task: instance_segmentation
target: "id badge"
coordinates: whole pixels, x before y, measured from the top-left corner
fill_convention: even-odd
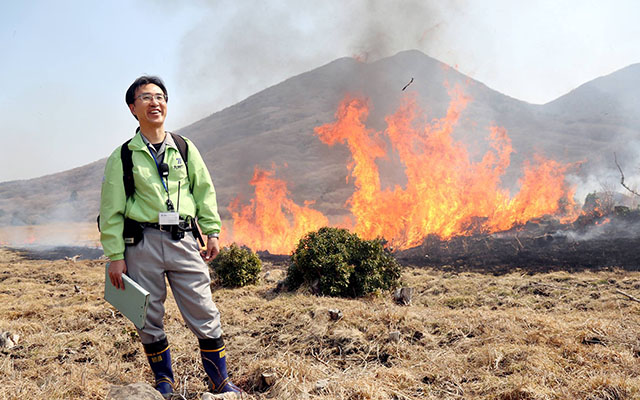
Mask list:
[[[176,212],[160,212],[159,215],[159,225],[178,225],[179,223],[179,214]]]

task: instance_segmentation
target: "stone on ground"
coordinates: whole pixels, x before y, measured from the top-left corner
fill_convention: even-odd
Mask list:
[[[124,386],[115,385],[111,386],[108,394],[106,400],[164,400],[163,396],[154,388],[147,383],[138,382]]]

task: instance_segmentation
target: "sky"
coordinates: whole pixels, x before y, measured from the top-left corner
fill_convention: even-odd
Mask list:
[[[2,132],[0,182],[37,177],[78,167],[107,156],[133,134],[137,125],[124,102],[125,89],[140,75],[151,74],[163,77],[169,92],[169,113],[165,126],[169,130],[176,130],[238,102],[255,93],[295,75],[317,68],[338,58],[356,56],[369,62],[415,48],[504,94],[530,103],[544,104],[593,79],[640,61],[640,2],[631,0],[536,0],[460,0],[438,1],[326,0],[322,1],[132,0],[95,1],[91,0],[27,0],[0,2],[0,121]]]

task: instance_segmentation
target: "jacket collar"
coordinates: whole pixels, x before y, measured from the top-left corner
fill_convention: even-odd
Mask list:
[[[147,149],[147,145],[138,128],[134,137],[129,143],[129,149],[134,150],[143,150]],[[171,147],[177,150],[177,147],[170,132],[166,131],[166,135],[165,143],[166,147]]]

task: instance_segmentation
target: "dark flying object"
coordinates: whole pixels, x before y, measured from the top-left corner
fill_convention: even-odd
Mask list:
[[[414,78],[412,77],[409,83],[406,84],[402,89],[403,92],[414,80]]]

